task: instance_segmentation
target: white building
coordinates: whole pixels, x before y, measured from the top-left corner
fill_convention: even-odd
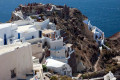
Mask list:
[[[11,28],[12,24],[10,23],[6,23],[4,24],[0,24],[0,37],[2,41],[3,39],[3,44],[6,45],[7,45],[8,41],[7,43],[7,40],[12,37],[12,26]]]
[[[36,39],[27,40],[27,42],[31,43],[32,49],[32,56],[33,56],[37,58],[38,58],[40,63],[44,63],[45,61],[45,55],[43,51],[42,43],[41,38],[34,38]]]
[[[73,44],[66,44],[65,47],[66,55],[67,61],[69,59],[72,53],[74,53]]]
[[[57,31],[58,32],[56,29],[56,27],[54,23],[49,22],[49,19],[44,19],[46,20],[39,22],[41,21],[37,21],[32,19],[30,20],[21,20],[15,21],[11,23],[8,23],[0,24],[0,42],[2,42],[0,45],[0,46],[4,45],[11,44],[15,41],[19,41],[17,39],[25,40],[29,40],[35,38],[41,38],[42,36],[42,30],[47,29],[56,30],[53,32]]]
[[[38,38],[39,37],[38,33],[38,29],[37,31],[34,25],[25,25],[23,26],[19,26],[17,29],[15,34],[13,35],[17,38],[15,39],[25,38],[25,40],[30,40],[31,39]]]
[[[66,53],[65,52],[67,48],[66,49],[64,45],[63,47],[63,37],[60,36],[60,30],[44,29],[46,30],[42,30],[42,33],[43,37],[42,41],[43,47],[45,43],[47,47],[48,46],[50,53],[50,57],[54,58],[53,59],[67,63]]]
[[[100,48],[103,44],[104,46],[104,32],[101,31],[98,27],[91,25],[90,21],[86,20],[83,21],[83,22],[88,25],[88,29],[94,34],[94,40],[97,40],[95,41],[99,44]]]
[[[47,28],[49,23],[49,19],[47,19],[41,22],[35,21],[34,24],[36,25],[37,29],[41,29],[39,30],[44,29],[46,29]]]
[[[0,40],[0,45],[4,45],[3,39],[1,37]]]
[[[35,78],[36,77],[38,77],[36,78],[40,80],[44,80],[43,70],[42,65],[42,64],[39,63],[39,59],[35,57],[32,57],[33,61],[33,68],[35,75],[33,78],[34,78],[33,80],[35,80]]]
[[[116,76],[115,78],[113,74],[110,70],[109,73],[104,76],[104,80],[116,80]]]
[[[61,62],[59,68],[60,66],[60,68],[65,66],[66,67],[67,65],[67,69],[65,69],[64,73],[60,73],[63,74],[65,74],[71,76],[71,69],[69,65],[67,64],[68,62],[68,58],[69,60],[70,56],[74,51],[72,47],[72,44],[62,45],[64,44],[63,39],[60,34],[60,30],[56,30],[56,26],[53,22],[52,24],[49,19],[41,19],[39,18],[41,17],[37,17],[40,19],[35,19],[31,19],[31,17],[28,17],[27,20],[23,20],[15,21],[11,23],[0,24],[0,46],[1,46],[5,47],[2,45],[13,44],[14,46],[14,43],[19,42],[28,42],[32,44],[31,52],[29,52],[33,54],[32,55],[42,60],[46,58],[44,57],[43,52],[43,47],[46,46],[48,47],[50,53],[50,57],[51,57],[56,60],[58,60],[58,64],[60,60]],[[15,77],[19,78],[22,76],[17,76]],[[26,56],[22,58],[28,58]],[[15,74],[17,75],[17,70]],[[22,50],[24,51],[24,49]],[[15,49],[14,51],[16,51]],[[24,52],[22,53],[24,54]],[[25,59],[21,59],[23,60]],[[62,64],[63,63],[65,64]]]
[[[47,68],[53,70],[53,71],[58,73],[62,75],[72,76],[72,71],[70,66],[66,63],[61,62],[53,59],[48,59],[47,58],[46,63]]]
[[[14,44],[8,45],[0,47],[0,80],[12,80],[21,79],[26,76],[27,73],[32,72],[33,68],[32,56],[31,45],[28,43],[16,43]]]

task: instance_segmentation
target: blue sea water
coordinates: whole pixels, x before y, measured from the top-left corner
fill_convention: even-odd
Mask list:
[[[62,5],[67,4],[68,6],[78,8],[82,13],[88,17],[92,24],[93,25],[97,26],[99,28],[103,31],[105,32],[105,36],[108,37],[114,34],[115,33],[120,31],[120,0],[0,0],[0,22],[5,22],[9,20],[11,16],[11,12],[17,7],[18,7],[19,4],[25,4],[34,2],[45,3],[43,4],[50,3],[58,5]]]

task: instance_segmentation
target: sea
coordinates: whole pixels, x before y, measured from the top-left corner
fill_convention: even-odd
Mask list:
[[[40,3],[46,4],[47,3],[51,3],[57,5],[63,5],[65,4],[69,6],[74,8],[78,8],[84,15],[88,17],[88,18],[91,22],[92,25],[96,26],[102,30],[105,34],[105,37],[109,37],[118,32],[120,32],[120,0],[0,0],[0,22],[4,22],[3,23],[8,21],[9,20],[11,16],[11,12],[15,10],[14,9],[18,7],[19,4],[26,4],[35,2]]]

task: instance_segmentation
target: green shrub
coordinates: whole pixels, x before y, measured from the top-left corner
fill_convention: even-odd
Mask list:
[[[109,47],[110,47],[109,43],[107,42],[105,42],[105,45]]]
[[[65,76],[61,76],[60,79],[61,80],[73,80],[69,77]]]
[[[45,72],[47,72],[47,68],[46,65],[42,65],[44,73]]]
[[[33,19],[37,19],[37,17],[35,16],[29,16]]]
[[[49,79],[52,80],[57,80],[59,79],[55,76],[53,76]]]

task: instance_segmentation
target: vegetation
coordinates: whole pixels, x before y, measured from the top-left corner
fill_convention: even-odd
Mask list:
[[[104,76],[105,75],[104,71],[99,71],[101,72],[95,72],[82,74],[81,78],[82,77],[84,79],[88,79],[98,77]]]
[[[112,71],[114,73],[118,70],[120,69],[120,65],[113,65],[109,64],[109,66],[108,64],[105,70],[105,73],[109,73],[107,72]]]
[[[39,16],[39,17],[43,17],[44,15],[42,12]]]
[[[53,76],[49,79],[52,80],[58,80],[58,77],[54,76]]]
[[[44,73],[45,71],[46,73],[48,69],[47,69],[46,65],[42,65]]]
[[[49,79],[52,80],[71,80],[73,79],[67,76],[62,76],[56,77],[58,76],[53,76]]]
[[[37,17],[35,16],[29,16],[33,19],[37,19]]]
[[[65,76],[61,76],[60,79],[61,80],[73,80],[69,77]]]
[[[110,44],[107,42],[105,42],[105,45],[109,47],[110,47]]]

